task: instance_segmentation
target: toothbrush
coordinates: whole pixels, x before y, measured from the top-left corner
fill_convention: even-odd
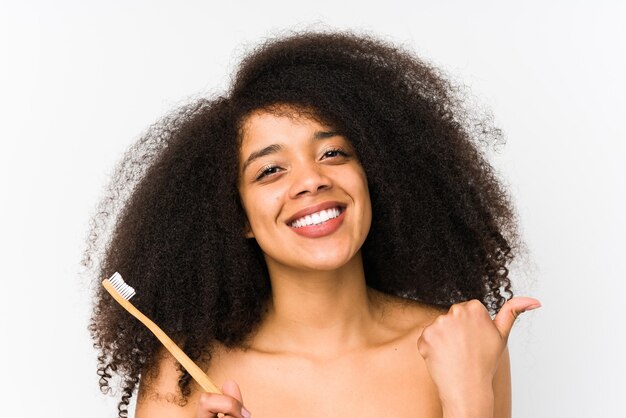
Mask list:
[[[125,283],[121,275],[117,271],[108,279],[103,279],[102,284],[115,300],[131,314],[146,326],[160,341],[164,346],[206,392],[209,392],[221,394],[221,392],[197,364],[190,359],[156,324],[142,313],[129,301],[136,293],[132,287]]]

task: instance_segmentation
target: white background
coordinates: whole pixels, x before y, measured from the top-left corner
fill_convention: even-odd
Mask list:
[[[491,108],[509,143],[491,158],[514,194],[531,257],[526,267],[514,270],[519,292],[538,297],[545,307],[522,317],[511,338],[515,417],[624,417],[626,331],[623,299],[626,287],[622,263],[625,253],[626,103],[626,9],[622,1],[491,2],[487,1],[386,1],[364,6],[361,1],[265,1],[251,2],[78,1],[0,2],[0,180],[2,201],[0,219],[2,282],[0,289],[0,397],[3,416],[56,417],[113,417],[117,399],[99,395],[95,355],[86,329],[90,308],[90,285],[78,273],[90,218],[114,166],[125,150],[152,122],[189,98],[222,90],[240,56],[259,41],[286,29],[347,28],[369,32],[406,46],[445,69],[454,79],[468,85],[480,102]]]

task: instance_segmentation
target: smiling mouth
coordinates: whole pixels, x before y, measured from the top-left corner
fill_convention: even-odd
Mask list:
[[[338,217],[346,209],[339,206],[327,209],[316,212],[302,217],[297,219],[288,225],[294,228],[301,228],[306,226],[317,225],[322,224],[330,220]]]

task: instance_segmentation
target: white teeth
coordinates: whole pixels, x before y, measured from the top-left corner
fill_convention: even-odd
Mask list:
[[[331,219],[338,217],[341,213],[340,209],[337,207],[325,210],[324,210],[302,217],[291,223],[291,227],[297,228],[323,223]]]

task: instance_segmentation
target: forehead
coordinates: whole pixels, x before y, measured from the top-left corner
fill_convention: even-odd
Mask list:
[[[319,119],[313,112],[286,106],[282,106],[269,109],[262,109],[254,111],[243,120],[240,133],[242,150],[251,146],[269,141],[279,142],[287,139],[299,134],[306,134],[312,131],[326,130],[330,130],[329,125],[322,122]]]

